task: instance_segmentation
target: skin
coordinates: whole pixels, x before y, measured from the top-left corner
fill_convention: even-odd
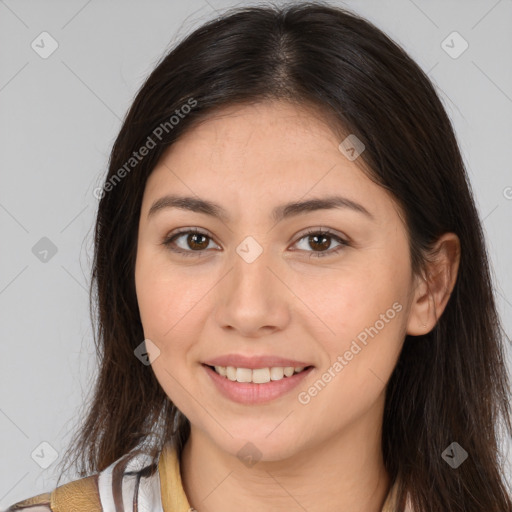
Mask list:
[[[380,511],[390,487],[381,452],[381,433],[386,384],[396,363],[406,334],[417,335],[431,331],[444,309],[456,279],[460,248],[456,235],[448,233],[438,240],[439,255],[424,278],[412,273],[406,230],[394,199],[364,174],[357,159],[350,162],[338,148],[341,139],[317,113],[285,102],[268,102],[226,107],[183,135],[164,155],[148,179],[141,208],[135,276],[138,301],[145,335],[161,350],[151,367],[165,392],[191,422],[191,434],[181,457],[181,476],[190,505],[200,512],[262,511],[355,512]],[[306,361],[315,367],[299,387],[271,402],[259,405],[235,404],[217,392],[201,363],[211,358],[231,353],[276,355]],[[299,402],[298,395],[318,380],[366,327],[373,326],[396,302],[401,309],[307,405]],[[335,192],[366,207],[373,219],[349,208],[317,210],[274,222],[268,213],[276,206],[291,201],[324,197]],[[150,205],[168,193],[198,196],[224,206],[231,218],[225,221],[201,213],[166,207],[148,217]],[[196,242],[207,248],[197,257],[197,245],[187,243],[187,233],[174,241],[174,247],[195,253],[190,257],[172,252],[162,241],[180,228],[197,228],[209,236]],[[327,239],[323,248],[308,242],[307,228],[326,228],[350,243],[333,253],[341,244],[333,237]],[[235,250],[247,236],[252,236],[264,251],[254,262],[248,264]],[[248,441],[261,452],[261,460],[249,468],[236,455]]]

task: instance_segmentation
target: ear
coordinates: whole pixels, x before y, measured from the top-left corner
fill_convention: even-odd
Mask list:
[[[451,294],[456,281],[460,258],[460,241],[455,233],[444,233],[437,241],[429,257],[425,271],[426,275],[415,276],[415,285],[407,327],[407,334],[415,336],[426,334],[433,329],[444,310]]]

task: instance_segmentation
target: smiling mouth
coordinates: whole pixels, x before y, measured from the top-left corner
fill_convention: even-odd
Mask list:
[[[274,381],[278,381],[292,377],[292,376],[312,368],[312,366],[298,367],[270,367],[253,369],[245,368],[239,368],[231,366],[213,366],[204,364],[209,368],[224,378],[233,382],[246,383],[265,384]]]

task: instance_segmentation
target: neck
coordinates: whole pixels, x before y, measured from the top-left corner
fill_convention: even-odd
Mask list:
[[[320,443],[316,443],[284,460],[272,461],[261,460],[251,467],[245,466],[236,456],[221,449],[206,435],[192,426],[189,438],[183,449],[180,466],[184,489],[190,504],[198,512],[238,512],[242,510],[249,512],[259,512],[263,510],[306,510],[310,512],[380,512],[389,490],[389,477],[384,466],[381,448],[381,428],[376,428],[375,423],[366,419],[355,422],[341,433],[337,432]]]

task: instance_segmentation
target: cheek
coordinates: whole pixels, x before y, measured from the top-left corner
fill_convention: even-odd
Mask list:
[[[144,332],[146,337],[154,340],[164,351],[172,341],[188,339],[186,334],[194,326],[189,323],[190,311],[194,312],[194,325],[200,325],[198,315],[200,310],[198,306],[203,293],[201,286],[201,278],[193,275],[191,269],[183,269],[178,272],[171,269],[163,257],[148,250],[141,249],[138,254],[135,269],[135,279],[137,299]]]
[[[351,309],[352,315],[339,320],[335,327],[337,335],[323,338],[323,350],[327,351],[328,360],[318,372],[315,380],[302,390],[299,400],[314,417],[330,418],[332,429],[336,430],[362,416],[372,409],[383,393],[396,364],[404,338],[403,319],[405,315],[405,307],[400,301],[380,300],[376,299],[371,303],[367,302],[362,306]]]
[[[160,353],[151,366],[154,373],[163,390],[176,406],[196,425],[201,425],[203,421],[201,410],[197,410],[189,394],[197,396],[196,382],[193,376],[197,369],[197,361],[201,358],[200,347],[195,340],[201,339],[201,333],[208,318],[208,311],[211,306],[209,292],[216,281],[212,282],[212,271],[207,269],[199,271],[196,266],[171,266],[166,255],[149,247],[139,246],[141,250],[138,254],[135,269],[135,279],[138,304],[145,337],[151,340],[158,346]]]
[[[331,274],[329,281],[320,286],[310,286],[301,290],[298,294],[307,298],[304,302],[321,322],[314,321],[320,327],[316,328],[327,334],[322,337],[327,340],[333,340],[329,344],[332,349],[341,350],[360,334],[363,341],[365,330],[370,328],[376,324],[379,331],[392,331],[389,327],[392,323],[395,330],[399,330],[405,315],[398,313],[398,309],[405,310],[408,286],[406,276],[396,273],[393,266],[377,265],[370,268],[366,265],[359,265],[352,268],[344,267],[342,272]]]
[[[387,261],[381,260],[368,264],[351,268],[345,268],[338,278],[331,281],[327,292],[317,292],[309,297],[311,308],[319,312],[321,317],[329,327],[329,332],[319,331],[316,337],[319,347],[328,355],[324,366],[321,370],[319,388],[325,383],[329,390],[325,395],[324,405],[330,403],[331,398],[336,403],[342,403],[346,414],[350,408],[367,407],[381,393],[395,366],[405,337],[405,329],[407,322],[409,280],[407,261],[401,266],[393,263],[392,258]],[[358,404],[353,403],[356,396]]]
[[[149,339],[157,345],[160,351],[159,355],[152,363],[151,367],[162,388],[170,399],[182,410],[189,412],[187,406],[190,397],[185,390],[190,388],[187,360],[190,350],[190,345],[195,336],[194,327],[200,325],[198,304],[201,294],[199,287],[194,287],[187,277],[187,273],[171,271],[164,259],[153,251],[142,248],[138,251],[135,269],[135,278],[137,298],[145,338]],[[193,312],[193,322],[188,321],[192,318],[191,312]]]

